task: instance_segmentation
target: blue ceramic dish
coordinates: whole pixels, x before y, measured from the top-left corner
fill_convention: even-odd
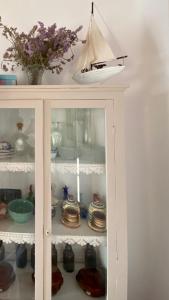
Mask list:
[[[30,201],[22,199],[14,199],[16,200],[12,200],[8,205],[8,212],[11,218],[17,223],[25,223],[29,221],[33,214],[34,207],[32,203]]]

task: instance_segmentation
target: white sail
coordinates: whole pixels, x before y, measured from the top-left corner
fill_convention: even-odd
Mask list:
[[[112,51],[110,47],[102,34],[95,21],[93,16],[92,14],[90,24],[86,39],[86,42],[83,48],[78,61],[77,66],[77,70],[81,70],[86,68],[90,69],[91,64],[100,62],[109,61],[110,61],[116,58]]]

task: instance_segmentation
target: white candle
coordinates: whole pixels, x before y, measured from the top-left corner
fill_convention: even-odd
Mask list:
[[[79,156],[77,159],[77,200],[80,204],[80,183],[79,172],[80,174],[79,169]]]

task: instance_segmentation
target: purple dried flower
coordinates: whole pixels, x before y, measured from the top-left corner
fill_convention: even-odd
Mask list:
[[[3,29],[2,34],[4,36],[11,42],[12,46],[7,49],[3,56],[4,60],[2,66],[3,70],[8,71],[8,66],[9,60],[12,64],[11,69],[14,70],[14,62],[16,66],[20,65],[24,68],[28,66],[33,64],[37,64],[43,67],[44,69],[54,71],[59,74],[63,70],[63,66],[66,62],[70,62],[74,56],[72,50],[72,46],[75,46],[79,40],[77,34],[82,28],[80,25],[75,31],[70,30],[65,27],[57,28],[56,23],[46,28],[43,22],[39,21],[37,25],[34,25],[27,35],[23,32],[19,33],[16,28],[0,24]],[[70,51],[70,57],[66,58],[64,54]],[[1,16],[0,21],[1,23]]]

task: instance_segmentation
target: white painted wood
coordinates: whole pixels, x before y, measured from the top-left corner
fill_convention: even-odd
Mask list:
[[[51,173],[50,150],[50,110],[52,107],[75,108],[84,108],[101,107],[106,109],[106,139],[107,143],[106,152],[107,196],[108,208],[107,212],[108,222],[108,300],[127,300],[127,255],[126,202],[124,156],[124,144],[123,117],[122,110],[123,106],[122,99],[122,95],[126,87],[98,86],[77,86],[72,86],[0,86],[0,97],[1,103],[3,108],[13,105],[12,107],[27,107],[28,103],[32,107],[36,107],[36,102],[38,106],[41,99],[44,104],[44,113],[41,107],[37,108],[38,116],[36,126],[36,133],[39,133],[36,146],[36,162],[35,171],[39,178],[36,177],[37,187],[37,192],[36,197],[40,197],[43,203],[43,193],[44,191],[44,260],[45,268],[43,271],[43,263],[40,264],[43,254],[43,246],[42,248],[43,234],[42,225],[41,221],[43,217],[43,204],[42,204],[38,206],[36,225],[39,226],[36,235],[38,242],[39,256],[39,260],[36,261],[36,266],[38,271],[36,279],[36,290],[40,291],[41,295],[37,291],[36,299],[42,299],[43,278],[42,273],[44,273],[44,299],[47,300],[51,299],[51,243],[56,237],[55,232],[52,236],[50,198],[51,200]],[[77,290],[73,289],[72,300],[76,295],[82,300],[82,295],[76,294]],[[44,143],[42,143],[42,135],[44,131]],[[43,160],[44,162],[44,181],[43,178]],[[88,235],[91,239],[94,235]],[[40,219],[40,225],[37,224]],[[66,232],[63,236],[66,238]]]
[[[65,99],[91,99],[89,100],[95,99],[99,100],[100,99],[112,99],[112,95],[114,96],[117,94],[124,92],[127,86],[98,86],[100,85],[95,86],[67,85],[45,85],[37,86],[20,85],[16,86],[0,86],[0,100],[7,100],[11,99],[15,100],[24,99],[56,99],[60,100]]]
[[[35,299],[43,299],[43,277],[41,276],[43,273],[43,146],[42,148],[43,142],[43,105],[42,101],[35,101],[31,99],[26,100],[24,96],[24,101],[22,100],[9,101],[3,100],[0,101],[0,108],[33,108],[35,111],[35,187],[36,185],[35,194],[35,199],[41,199],[41,201],[35,201],[35,228],[31,230],[35,233],[35,253],[36,259],[35,261],[36,277],[39,280],[35,280]],[[25,233],[26,239],[30,239],[31,243],[32,232],[26,236],[27,228]],[[13,239],[17,239],[17,233],[12,232]],[[18,239],[25,239],[24,235],[19,234]],[[14,227],[15,229],[15,222]]]
[[[124,122],[123,107],[123,103],[122,94],[120,94],[115,98],[114,105],[115,131],[115,170],[116,192],[116,201],[117,211],[116,215],[117,229],[116,237],[117,267],[118,265],[117,274],[117,299],[122,300],[127,299],[127,239],[127,214],[126,191],[126,182],[125,177],[126,173],[125,164],[125,155],[124,132]]]
[[[44,177],[43,176],[43,163],[44,159],[43,154],[43,105],[42,101],[34,101],[35,111],[35,300],[43,299],[43,285],[44,283],[42,275],[44,271],[43,258],[43,222],[44,218],[43,211],[44,207],[43,206],[44,197],[43,182]]]
[[[47,102],[49,101],[45,101],[44,104],[44,125],[45,123],[44,130],[44,171],[45,169],[44,178],[44,231],[44,268],[45,266],[44,273],[44,300],[51,299],[51,245],[52,228],[51,217],[51,167],[50,134],[51,119],[50,112],[50,103]]]
[[[107,219],[108,229],[107,254],[108,258],[107,267],[107,299],[118,300],[117,295],[117,288],[116,284],[117,272],[116,246],[116,218],[117,212],[115,192],[116,191],[115,172],[114,148],[114,110],[113,112],[114,100],[108,100],[107,102],[106,109],[105,113],[106,113],[106,167],[106,174],[107,202]]]

